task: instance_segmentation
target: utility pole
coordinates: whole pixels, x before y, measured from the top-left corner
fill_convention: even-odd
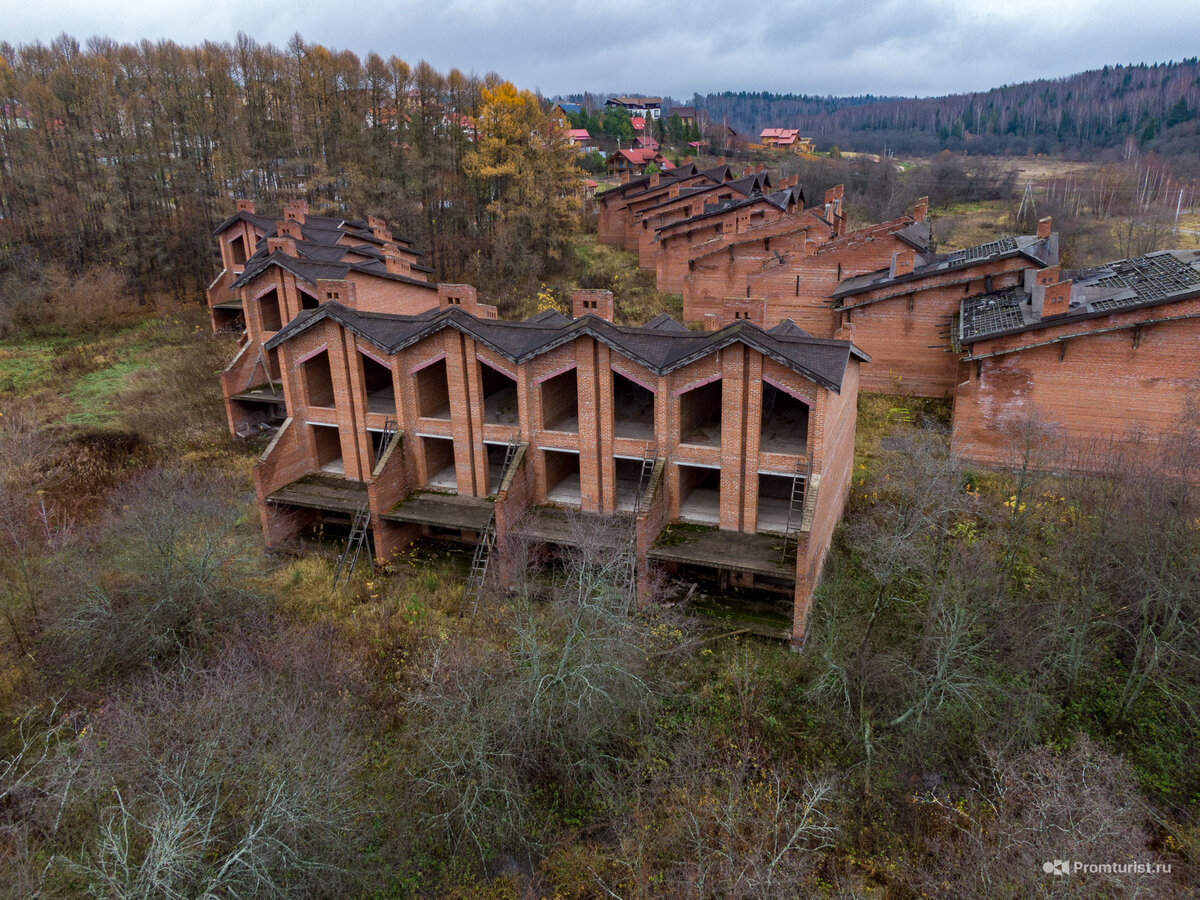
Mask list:
[[[1032,189],[1032,180],[1027,180],[1017,215],[1017,220],[1020,221],[1028,205],[1031,215],[1036,215],[1036,211]]]

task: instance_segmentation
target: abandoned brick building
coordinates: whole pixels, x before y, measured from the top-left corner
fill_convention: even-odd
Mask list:
[[[576,291],[572,319],[550,310],[520,322],[481,316],[472,288],[442,285],[438,308],[415,314],[382,313],[332,301],[302,311],[264,343],[277,358],[288,417],[253,471],[265,535],[271,547],[317,522],[346,523],[367,517],[380,560],[420,536],[472,543],[491,531],[502,541],[517,524],[547,546],[580,540],[565,510],[630,517],[636,547],[638,590],[646,590],[651,566],[793,596],[793,638],[803,638],[813,589],[845,502],[852,467],[859,366],[867,358],[849,342],[814,338],[787,322],[768,330],[742,320],[712,332],[691,332],[664,314],[641,327],[615,326],[610,292]],[[672,522],[712,526],[659,541]]]
[[[839,318],[832,308],[832,293],[844,279],[888,266],[894,255],[911,251],[928,252],[931,234],[923,200],[911,216],[846,232],[841,186],[826,193],[824,205],[711,243],[695,246],[686,262],[682,286],[685,320],[719,325],[726,298],[737,297],[754,300],[760,309],[763,322],[769,324],[788,317],[813,334],[830,335],[839,327]]]
[[[683,189],[723,183],[733,179],[733,169],[723,162],[702,172],[694,163],[686,162],[667,171],[634,177],[622,173],[622,184],[597,195],[598,206],[597,217],[598,238],[600,242],[636,251],[638,246],[637,216],[642,210],[679,194]]]
[[[1068,467],[1100,471],[1111,463],[1105,455],[1111,442],[1133,452],[1152,454],[1186,416],[1194,422],[1200,388],[1200,251],[1176,250],[1116,261],[1088,270],[1064,272],[1057,267],[1026,268],[1018,285],[962,299],[952,339],[961,357],[959,380],[954,396],[952,448],[960,456],[987,464],[1010,464],[1013,458],[1014,436],[1022,436],[1029,426],[1068,445]]]
[[[423,254],[403,239],[394,238],[383,221],[372,217],[363,222],[308,214],[304,201],[287,205],[279,219],[257,214],[252,201],[238,201],[237,212],[216,228],[223,269],[208,289],[207,297],[214,330],[239,333],[240,349],[222,374],[228,422],[232,434],[241,436],[266,424],[279,424],[285,415],[278,360],[264,343],[302,310],[334,299],[354,309],[414,313],[438,306],[437,286],[428,282],[431,270],[421,264]]]
[[[706,327],[721,327],[733,305],[729,298],[740,298],[740,314],[767,327],[786,318],[816,336],[849,336],[873,359],[863,373],[862,389],[883,393],[951,398],[956,384],[958,357],[947,340],[962,297],[1018,285],[1026,268],[1054,265],[1058,260],[1058,240],[1049,219],[1042,220],[1036,235],[1013,236],[947,253],[933,252],[925,199],[919,201],[912,215],[851,231],[841,231],[845,218],[824,219],[822,210],[840,210],[841,192],[827,193],[825,206],[744,231],[725,244],[699,245],[688,260],[683,291],[685,321],[703,321]]]
[[[853,325],[854,340],[872,357],[872,365],[864,372],[863,389],[900,395],[951,398],[958,380],[958,356],[948,338],[962,298],[981,293],[1003,290],[1020,284],[1029,268],[1052,266],[1058,263],[1058,240],[1049,219],[1042,220],[1035,235],[1008,236],[985,244],[946,253],[924,252],[908,247],[894,251],[886,267],[838,281],[830,293],[838,327]]]

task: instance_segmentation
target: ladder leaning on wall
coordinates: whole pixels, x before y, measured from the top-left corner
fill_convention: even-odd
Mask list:
[[[493,508],[476,545],[464,590],[459,615],[464,616],[469,602],[473,616],[477,613],[487,575],[491,555],[496,542],[495,521],[495,512]],[[507,445],[500,475],[500,482],[502,483],[519,445],[517,440],[514,436]]]

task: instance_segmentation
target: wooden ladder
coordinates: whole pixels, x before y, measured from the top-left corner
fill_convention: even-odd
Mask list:
[[[332,590],[336,590],[340,583],[344,582],[348,583],[352,575],[363,547],[367,540],[370,522],[370,510],[369,503],[365,501],[357,511],[354,517],[349,538],[336,566],[333,577]]]
[[[491,555],[496,542],[494,507],[481,534],[474,551],[460,606],[460,617],[465,615],[468,603],[471,604],[472,617],[477,613],[487,575]],[[514,436],[508,443],[500,475],[501,485],[519,446],[518,440]]]
[[[801,522],[803,518],[803,506],[807,483],[806,469],[803,460],[797,460],[793,476],[787,521],[785,526],[783,548],[781,555],[781,562],[786,560],[788,549],[788,542],[793,530],[793,521]]]

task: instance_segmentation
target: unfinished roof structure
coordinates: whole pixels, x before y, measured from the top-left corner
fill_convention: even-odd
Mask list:
[[[953,444],[956,454],[983,462],[1002,463],[1011,457],[1014,434],[1054,442],[1056,467],[1102,472],[1125,454],[1154,454],[1175,432],[1194,423],[1196,399],[1200,393],[1200,250],[1171,250],[1118,260],[1086,270],[1028,269],[1018,285],[962,299],[951,339],[962,361],[955,397]]]
[[[1054,265],[1058,258],[1058,235],[1050,232],[1047,236],[1033,235],[1007,236],[975,246],[942,253],[927,251],[914,253],[911,262],[899,259],[893,261],[892,266],[844,279],[832,293],[837,308],[845,309],[878,301],[884,296],[880,289],[929,279],[939,275],[957,272],[1000,260],[1019,259],[1038,266]],[[925,243],[928,247],[928,233],[926,229]]]
[[[956,338],[961,347],[1007,335],[1103,317],[1118,312],[1127,312],[1193,298],[1200,295],[1200,251],[1174,250],[1150,254],[1139,258],[1118,260],[1085,270],[1053,271],[1062,280],[1037,284],[1033,270],[1027,270],[1023,284],[1000,292],[978,295],[962,301]],[[1047,289],[1066,284],[1066,290],[1051,291],[1052,305],[1046,306]],[[1063,294],[1053,303],[1055,293]]]

